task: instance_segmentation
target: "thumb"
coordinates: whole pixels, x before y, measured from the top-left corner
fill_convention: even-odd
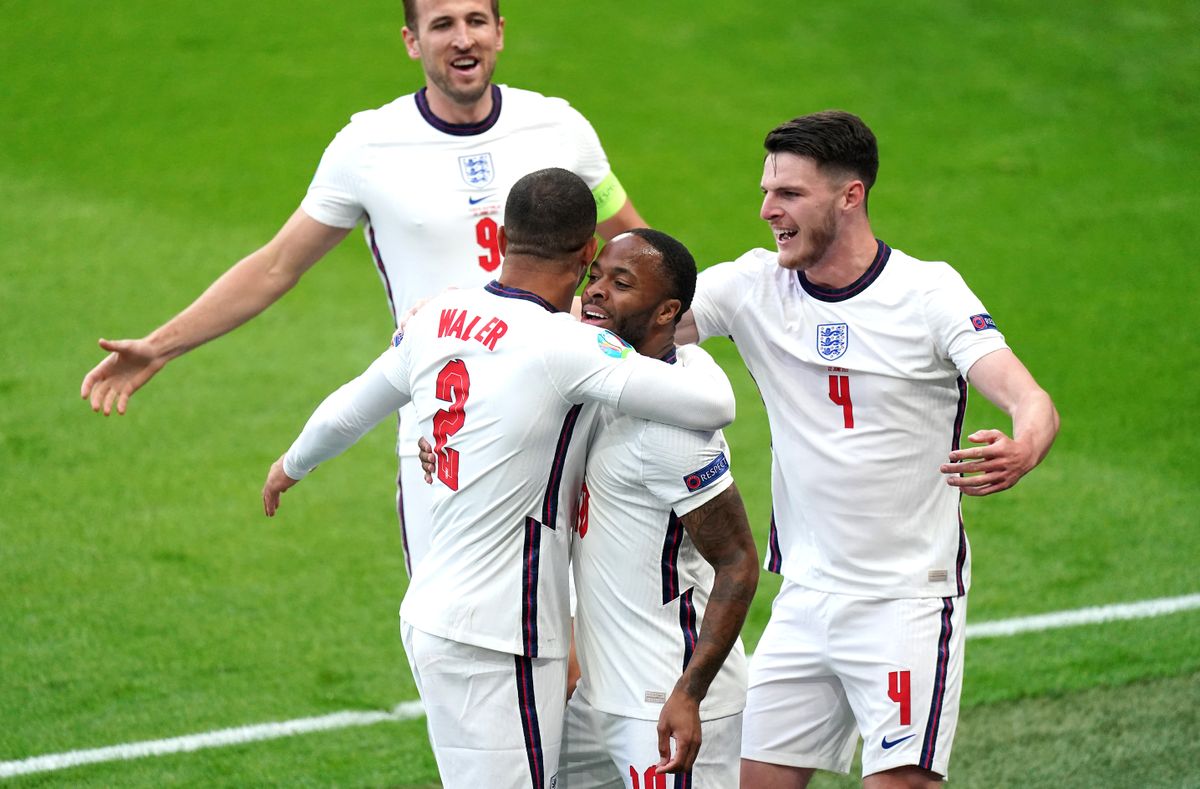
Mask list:
[[[100,348],[112,352],[121,352],[129,350],[133,341],[129,340],[111,340],[100,338],[98,342]]]
[[[986,429],[974,432],[966,438],[973,443],[993,443],[1005,436],[1001,431],[993,429]]]

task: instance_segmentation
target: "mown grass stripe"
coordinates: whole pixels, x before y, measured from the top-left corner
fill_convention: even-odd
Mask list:
[[[89,764],[189,752],[324,731],[416,719],[424,714],[422,702],[415,700],[400,703],[389,712],[363,712],[345,711],[322,716],[238,727],[179,737],[45,755],[0,763],[0,778],[65,769]],[[1091,607],[968,625],[966,638],[985,638],[1008,637],[1024,633],[1125,620],[1149,618],[1200,608],[1200,593],[1177,597],[1155,599],[1133,603]]]

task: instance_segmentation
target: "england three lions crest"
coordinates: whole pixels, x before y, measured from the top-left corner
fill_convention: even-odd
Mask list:
[[[490,152],[473,155],[459,157],[460,169],[461,176],[468,185],[474,187],[484,187],[490,184],[494,178],[494,169]]]
[[[818,352],[823,359],[830,361],[840,358],[846,352],[849,342],[849,331],[847,323],[838,323],[834,324],[820,324],[817,328],[816,344]]]

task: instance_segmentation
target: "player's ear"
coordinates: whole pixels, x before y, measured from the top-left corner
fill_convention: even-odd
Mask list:
[[[656,325],[665,326],[675,323],[676,317],[680,312],[682,307],[681,300],[672,298],[666,300],[660,304],[655,318]]]
[[[862,180],[854,179],[847,184],[843,193],[843,208],[846,210],[853,210],[865,206],[866,188]]]
[[[498,34],[496,48],[497,51],[502,50],[504,45],[504,40],[505,18],[502,16],[499,17],[497,26]]]
[[[583,257],[585,261],[585,267],[590,265],[596,259],[599,249],[599,240],[594,234],[588,241],[583,248]]]
[[[411,60],[419,60],[421,56],[419,39],[416,33],[406,25],[402,29],[402,35],[407,53]]]
[[[497,238],[499,251],[502,258],[506,255],[508,242],[507,241],[507,234],[503,225],[498,228],[498,234]]]

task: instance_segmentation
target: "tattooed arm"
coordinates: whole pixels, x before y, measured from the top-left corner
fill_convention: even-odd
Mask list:
[[[731,485],[716,497],[681,518],[698,551],[715,568],[715,576],[696,646],[690,661],[677,683],[660,716],[658,727],[660,757],[659,772],[677,772],[691,769],[700,746],[699,706],[739,635],[757,586],[759,571],[758,557],[741,497],[735,485]],[[669,740],[676,740],[675,754],[671,756]]]

